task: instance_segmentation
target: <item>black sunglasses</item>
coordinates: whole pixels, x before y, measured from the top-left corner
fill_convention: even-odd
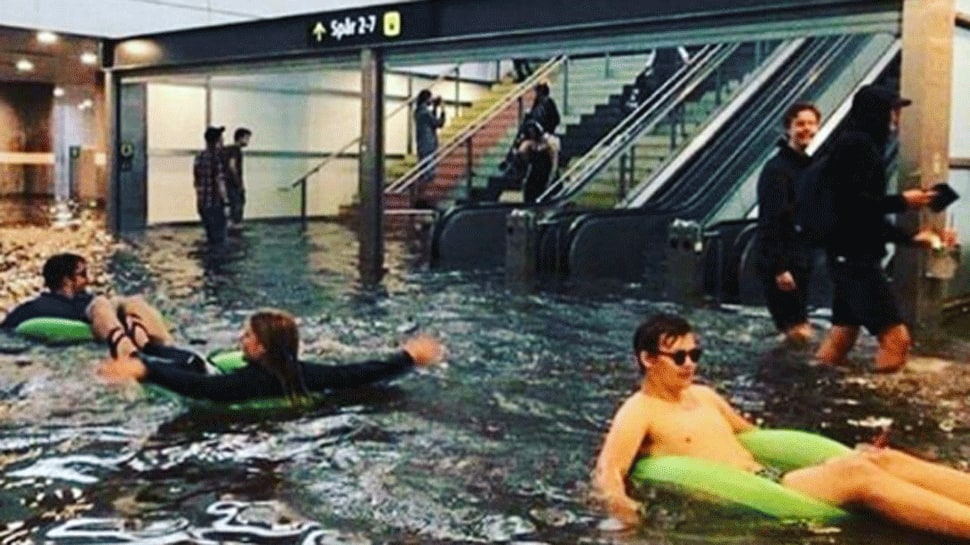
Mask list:
[[[693,362],[698,363],[702,356],[703,352],[701,348],[696,348],[691,350],[680,350],[673,352],[669,352],[659,351],[658,354],[670,357],[676,365],[681,366],[686,362],[686,358],[689,357]]]

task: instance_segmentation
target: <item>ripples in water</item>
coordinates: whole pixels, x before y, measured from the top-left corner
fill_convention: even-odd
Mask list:
[[[806,353],[776,350],[770,324],[762,313],[681,308],[647,300],[634,288],[612,294],[590,289],[512,296],[496,272],[461,273],[426,270],[410,242],[389,241],[387,279],[381,287],[367,287],[357,280],[355,235],[339,224],[313,223],[305,234],[294,225],[253,224],[221,254],[210,255],[198,243],[198,228],[158,228],[136,241],[133,251],[115,256],[112,268],[121,292],[144,292],[176,327],[176,337],[203,352],[234,345],[243,320],[255,308],[272,305],[300,314],[304,356],[324,362],[356,360],[391,351],[402,338],[421,330],[443,338],[450,351],[448,365],[413,374],[394,385],[333,395],[313,410],[249,413],[216,411],[147,396],[135,388],[108,388],[93,377],[104,349],[91,345],[57,348],[33,346],[17,354],[0,354],[0,401],[6,408],[0,430],[0,543],[373,543],[664,544],[691,543],[800,544],[941,543],[940,539],[907,533],[866,519],[837,529],[788,527],[661,491],[643,490],[651,505],[645,527],[632,535],[604,531],[602,514],[589,500],[589,473],[611,413],[636,385],[639,375],[628,352],[632,330],[644,315],[661,310],[684,312],[700,331],[705,353],[702,376],[755,419],[776,426],[816,430],[850,444],[871,438],[876,425],[891,417],[899,441],[916,450],[951,444],[940,456],[955,463],[970,441],[944,430],[934,409],[880,396],[866,379],[805,368]]]

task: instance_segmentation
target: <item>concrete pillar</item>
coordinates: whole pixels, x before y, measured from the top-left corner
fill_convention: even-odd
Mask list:
[[[927,188],[948,179],[954,28],[956,11],[954,0],[903,0],[901,95],[913,100],[913,105],[903,109],[899,137],[899,185],[901,190],[917,187]],[[925,273],[928,251],[900,246],[897,250],[895,269],[895,285],[905,320],[917,328],[932,328],[939,324],[946,284],[943,280],[927,278]],[[902,220],[904,227],[912,228],[935,226],[942,227],[945,221],[945,214],[935,214],[927,209],[918,215],[909,214]]]
[[[384,273],[383,220],[384,153],[384,92],[383,85],[384,67],[381,51],[365,48],[361,54],[362,88],[361,104],[362,112],[362,137],[360,146],[359,179],[359,193],[361,200],[359,215],[359,267],[362,284],[370,285],[379,283]]]

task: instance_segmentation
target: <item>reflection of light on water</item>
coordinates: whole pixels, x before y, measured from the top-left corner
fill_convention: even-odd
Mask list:
[[[240,540],[257,543],[283,540],[304,545],[367,545],[370,541],[358,537],[345,535],[340,532],[321,528],[318,523],[298,520],[286,513],[285,507],[277,502],[258,502],[220,501],[208,506],[206,513],[216,518],[207,528],[190,528],[187,520],[183,518],[165,521],[152,521],[139,528],[127,520],[102,518],[81,518],[69,521],[49,531],[45,537],[50,540],[88,540],[99,543],[124,543],[140,545],[170,545],[180,543],[204,545]]]
[[[77,455],[62,457],[47,458],[39,460],[29,467],[9,472],[8,475],[21,478],[40,477],[63,480],[85,484],[90,484],[98,482],[98,478],[87,475],[68,466],[74,465],[91,466],[103,468],[112,468],[131,458],[131,454],[113,458],[105,458],[97,456],[83,455]]]

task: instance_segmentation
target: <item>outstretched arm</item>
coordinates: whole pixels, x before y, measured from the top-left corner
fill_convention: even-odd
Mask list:
[[[596,493],[604,503],[610,515],[628,524],[635,524],[639,522],[639,514],[640,504],[628,496],[626,490],[626,478],[643,442],[647,437],[649,430],[648,416],[644,413],[642,404],[636,394],[625,402],[615,415],[596,464],[593,483]]]

